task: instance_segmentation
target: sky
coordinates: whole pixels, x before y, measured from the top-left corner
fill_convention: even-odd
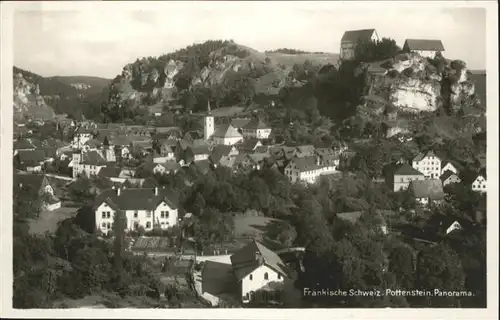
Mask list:
[[[57,8],[58,2],[53,2],[27,10],[16,10],[13,21],[14,35],[14,65],[45,76],[57,76],[83,75],[113,78],[119,74],[125,65],[145,56],[157,56],[206,40],[231,39],[238,43],[261,51],[279,48],[285,48],[338,53],[342,34],[347,30],[375,28],[379,36],[393,38],[401,47],[406,38],[442,39],[446,51],[444,55],[449,58],[464,60],[470,69],[486,69],[486,9],[469,7],[465,8],[429,6],[430,2],[425,2],[417,6],[400,6],[397,1],[387,5],[377,5],[373,2],[355,6],[345,2],[291,2],[287,1],[271,2],[161,2],[143,3],[139,8],[132,3],[91,3],[72,4]]]

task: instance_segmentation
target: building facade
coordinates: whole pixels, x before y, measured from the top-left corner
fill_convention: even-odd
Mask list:
[[[433,151],[429,151],[425,153],[419,153],[412,161],[412,167],[417,170],[424,174],[425,178],[436,179],[441,176],[441,159],[435,155]]]
[[[354,30],[346,31],[343,36],[341,40],[340,53],[340,60],[351,60],[355,59],[356,46],[361,42],[366,41],[377,41],[378,37],[377,32],[373,29],[365,29],[361,30]]]

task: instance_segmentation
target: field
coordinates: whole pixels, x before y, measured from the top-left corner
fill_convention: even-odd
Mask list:
[[[43,234],[46,232],[52,233],[56,231],[58,222],[71,217],[74,217],[78,208],[60,207],[62,208],[52,211],[41,211],[39,219],[32,219],[29,224],[30,228],[30,233],[35,234]]]

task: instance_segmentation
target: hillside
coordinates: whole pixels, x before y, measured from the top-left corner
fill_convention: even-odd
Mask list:
[[[122,73],[115,78],[110,87],[111,93],[108,106],[110,110],[126,107],[133,109],[142,108],[160,103],[166,105],[179,103],[194,111],[199,111],[205,108],[208,99],[214,100],[214,105],[222,106],[247,103],[256,95],[276,95],[286,85],[296,85],[308,75],[312,75],[323,65],[337,62],[337,55],[321,53],[287,54],[276,52],[265,53],[233,42],[216,40],[192,45],[178,51],[158,57],[143,58],[124,66]],[[116,115],[120,112],[110,112]]]
[[[27,118],[48,120],[54,118],[55,114],[65,114],[74,118],[79,118],[83,115],[87,116],[100,112],[100,104],[107,99],[107,93],[109,80],[95,77],[44,77],[26,70],[15,67],[13,68],[14,84],[14,117],[17,119]]]
[[[101,91],[105,88],[110,84],[112,80],[98,77],[84,76],[54,76],[47,79],[55,80],[64,83],[73,87],[82,92],[89,93],[96,93]]]

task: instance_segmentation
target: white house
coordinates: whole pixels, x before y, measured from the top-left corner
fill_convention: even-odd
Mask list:
[[[239,292],[242,303],[248,303],[255,299],[262,300],[276,300],[276,296],[282,291],[284,282],[288,276],[285,270],[285,265],[278,255],[258,242],[254,240],[241,249],[230,257],[232,266],[233,272],[238,282]]]
[[[424,174],[426,178],[434,179],[438,179],[441,175],[441,162],[440,158],[435,155],[433,151],[429,151],[425,153],[419,153],[412,161],[412,167],[417,170]]]
[[[472,190],[478,192],[487,192],[487,191],[486,170],[481,170],[481,171],[477,177],[472,184]]]
[[[373,29],[365,29],[361,30],[354,30],[346,31],[343,36],[341,40],[340,53],[340,60],[353,60],[355,57],[355,49],[357,45],[361,42],[366,41],[377,41],[378,37],[377,32]]]
[[[458,171],[454,165],[450,162],[446,162],[446,163],[441,169],[441,175],[443,175],[446,171],[450,171],[454,173],[454,174],[458,174]]]
[[[231,125],[229,124],[223,124],[225,125],[218,126],[217,130],[212,134],[212,139],[214,143],[214,144],[221,145],[234,145],[242,140],[243,140],[243,136]]]
[[[247,124],[242,128],[242,133],[244,138],[268,139],[271,134],[272,130],[272,128],[264,123],[261,119],[257,117],[253,119]]]
[[[403,51],[408,52],[414,52],[419,54],[420,56],[428,58],[435,58],[437,53],[441,53],[445,50],[441,40],[419,39],[407,39],[404,44]]]
[[[112,228],[117,212],[124,212],[127,219],[127,231],[136,230],[141,227],[147,231],[157,227],[162,229],[166,229],[176,225],[178,221],[178,209],[174,202],[175,197],[170,192],[165,189],[157,187],[153,189],[145,188],[122,188],[106,190],[97,197],[94,205],[96,226],[97,229],[104,233],[108,233]]]
[[[300,181],[310,183],[315,183],[321,175],[331,174],[336,172],[336,168],[334,164],[328,164],[320,165],[320,160],[313,156],[308,156],[310,157],[293,158],[284,169],[285,176],[293,183]]]
[[[441,176],[440,178],[444,186],[455,183],[460,183],[461,181],[457,174],[450,170],[446,170]]]
[[[71,162],[72,172],[73,178],[83,174],[88,177],[93,176],[97,176],[102,168],[106,167],[107,163],[106,159],[103,158],[99,152],[95,151],[90,151],[86,152],[77,152],[73,153],[73,158]]]
[[[412,181],[419,180],[424,180],[425,178],[423,174],[406,163],[403,163],[398,165],[394,168],[394,172],[387,178],[393,180],[388,182],[393,182],[391,183],[394,192],[402,191],[407,189]]]

